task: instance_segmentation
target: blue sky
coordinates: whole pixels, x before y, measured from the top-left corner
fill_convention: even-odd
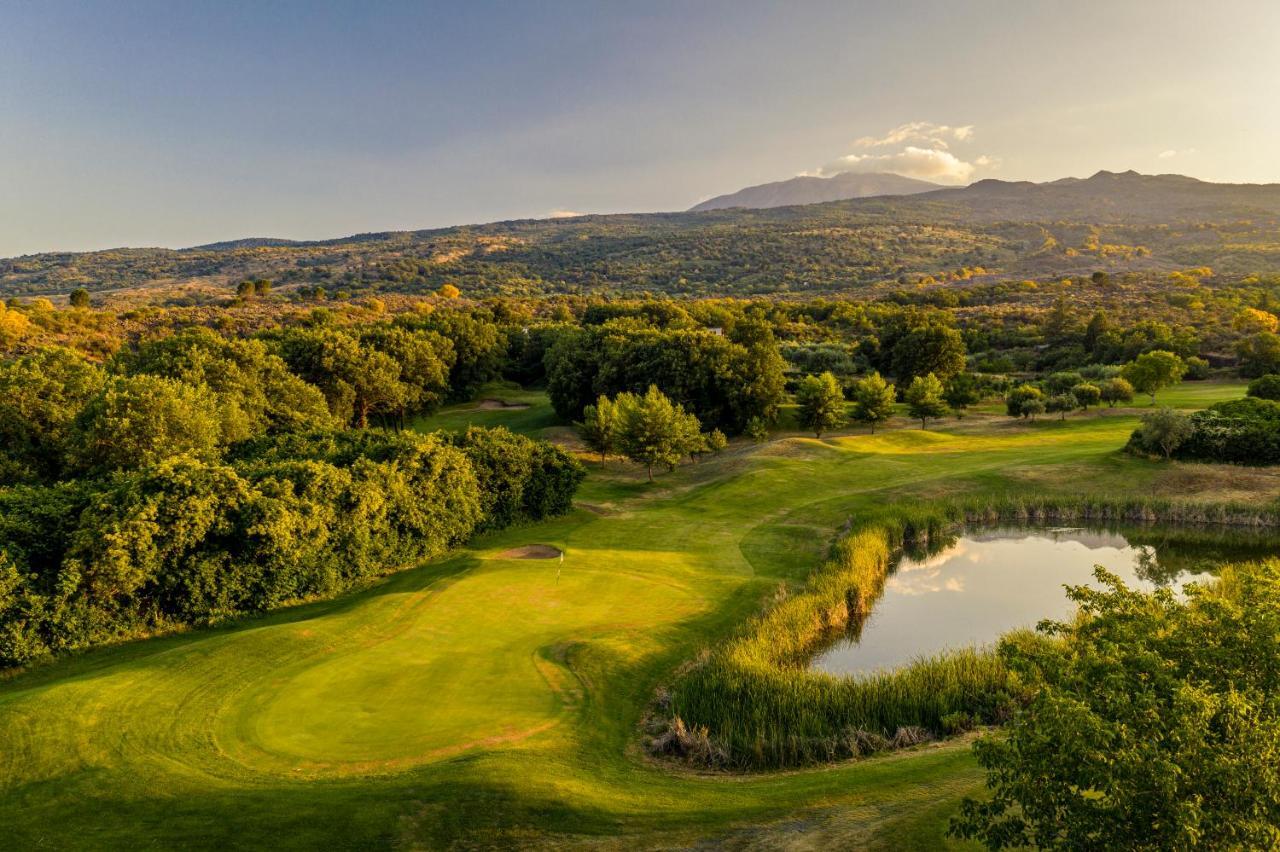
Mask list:
[[[0,0],[0,255],[132,245],[182,246],[245,236],[320,238],[373,230],[418,228],[556,213],[670,210],[752,183],[844,169],[891,170],[956,184],[984,177],[1043,180],[1107,169],[1185,173],[1211,180],[1280,181],[1280,75],[1273,55],[1280,5],[1268,2],[863,2],[507,3],[77,2]]]

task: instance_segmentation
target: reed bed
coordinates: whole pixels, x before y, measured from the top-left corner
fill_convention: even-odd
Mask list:
[[[992,648],[955,650],[920,659],[895,670],[854,677],[841,677],[805,669],[812,656],[840,635],[855,634],[881,595],[893,561],[903,552],[941,550],[962,525],[1091,523],[1102,524],[1160,523],[1260,529],[1280,527],[1280,514],[1275,507],[1130,498],[1113,500],[1093,497],[1028,498],[1002,497],[964,500],[889,511],[862,520],[834,540],[827,559],[798,593],[782,595],[732,639],[685,670],[673,685],[664,709],[669,732],[650,741],[655,751],[683,754],[701,762],[744,768],[791,767],[864,755],[1003,721],[1024,697]],[[1020,631],[1004,641],[1033,641],[1030,635]]]

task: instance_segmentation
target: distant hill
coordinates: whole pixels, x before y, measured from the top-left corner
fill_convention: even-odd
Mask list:
[[[1146,223],[1199,221],[1214,222],[1280,215],[1280,184],[1234,184],[1212,183],[1176,174],[1145,175],[1132,171],[1119,172],[1099,171],[1088,179],[1066,178],[1044,183],[1016,182],[986,179],[962,188],[945,188],[915,196],[914,201],[947,203],[968,220],[1074,221],[1100,223],[1140,222]]]
[[[216,242],[192,247],[192,250],[215,250],[290,246],[297,244],[297,241],[277,238],[254,237]]]
[[[62,252],[0,259],[0,296],[58,295],[82,286],[92,291],[189,288],[230,294],[243,278],[271,278],[280,299],[295,289],[321,287],[335,299],[370,292],[424,293],[452,283],[469,296],[659,292],[675,295],[732,295],[873,292],[919,278],[1035,278],[1112,271],[1170,270],[1206,266],[1223,275],[1271,274],[1280,255],[1280,184],[1216,184],[1177,175],[1102,172],[1089,177],[1039,183],[983,180],[966,187],[942,188],[911,180],[912,193],[763,208],[738,207],[691,212],[593,215],[564,219],[519,220],[418,231],[367,233],[315,242],[252,238],[181,250],[125,248],[83,253]],[[851,175],[855,179],[910,180],[891,175]]]
[[[733,193],[715,197],[691,207],[689,213],[732,208],[762,209],[785,206],[802,205],[876,196],[917,194],[941,188],[939,184],[888,173],[853,173],[845,172],[828,178],[805,176],[745,188]]]

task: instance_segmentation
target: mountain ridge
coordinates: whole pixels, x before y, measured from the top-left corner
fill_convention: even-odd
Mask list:
[[[877,173],[844,172],[828,177],[803,175],[784,180],[750,186],[700,202],[687,210],[691,213],[734,208],[761,209],[822,203],[867,197],[916,194],[944,188],[939,184],[887,172]]]

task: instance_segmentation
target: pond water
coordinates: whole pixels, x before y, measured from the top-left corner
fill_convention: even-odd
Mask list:
[[[1212,567],[1226,561],[1252,559],[1276,553],[1276,541],[1242,534],[1206,541],[1204,536],[1183,537],[1154,528],[1125,532],[1071,528],[1041,529],[987,529],[965,531],[936,554],[919,558],[903,557],[889,574],[883,596],[874,605],[857,638],[845,636],[813,659],[810,668],[834,674],[860,674],[899,666],[918,657],[956,648],[989,644],[1014,628],[1032,627],[1043,618],[1069,618],[1074,606],[1065,596],[1063,585],[1097,584],[1092,575],[1095,564],[1103,566],[1131,586],[1148,590],[1158,585],[1179,589],[1187,583],[1208,578]]]

